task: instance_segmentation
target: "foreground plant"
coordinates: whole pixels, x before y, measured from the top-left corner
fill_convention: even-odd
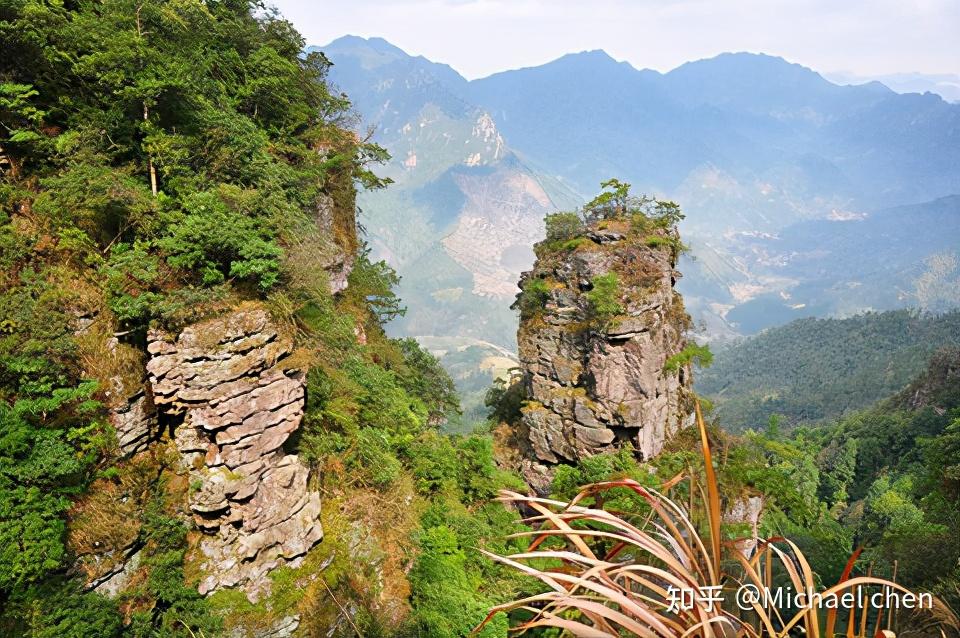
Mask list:
[[[831,637],[837,634],[838,612],[830,608],[825,615],[812,604],[789,605],[771,604],[762,595],[779,587],[791,592],[817,592],[815,573],[798,547],[785,538],[753,539],[756,549],[749,556],[741,551],[743,539],[722,543],[720,497],[705,426],[698,405],[697,418],[705,464],[707,491],[704,510],[710,533],[705,540],[687,510],[664,494],[685,477],[677,476],[657,491],[628,478],[586,485],[569,503],[502,490],[499,500],[532,513],[525,521],[535,529],[513,535],[532,538],[527,551],[502,557],[485,552],[492,559],[515,568],[547,585],[547,591],[492,608],[484,624],[500,612],[516,611],[527,618],[514,628],[515,633],[550,626],[584,638],[613,638],[624,636],[651,638],[738,636],[760,638],[798,635]],[[858,599],[863,591],[887,593],[896,591],[908,596],[916,596],[893,581],[867,576],[849,577],[860,551],[853,554],[839,583],[817,594],[827,601],[849,593]],[[883,608],[857,606],[841,611],[846,617],[839,630],[850,638],[892,634],[889,612]],[[640,499],[638,511],[628,514],[609,510],[603,503],[612,490],[627,490]]]

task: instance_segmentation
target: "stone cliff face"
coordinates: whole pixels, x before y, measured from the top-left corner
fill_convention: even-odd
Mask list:
[[[186,328],[178,336],[152,330],[149,336],[147,372],[162,426],[170,428],[191,480],[190,506],[197,527],[205,533],[198,548],[202,554],[200,593],[205,593],[225,587],[243,587],[254,601],[270,583],[265,574],[281,564],[296,566],[303,555],[322,538],[319,494],[307,488],[308,471],[296,455],[284,453],[282,445],[301,424],[304,402],[304,372],[286,368],[285,362],[292,349],[292,341],[279,335],[263,308],[254,307],[238,309],[227,315]]]
[[[679,274],[675,270],[675,236],[661,229],[652,235],[632,229],[628,221],[610,220],[591,224],[577,240],[552,249],[546,241],[538,246],[535,268],[521,277],[519,352],[527,399],[522,416],[535,457],[545,463],[572,462],[628,442],[646,459],[656,454],[689,414],[690,371],[688,365],[668,366],[668,359],[682,351],[690,321],[673,286]],[[604,291],[594,290],[603,283],[606,300],[596,298]]]
[[[296,455],[284,451],[284,444],[302,424],[306,371],[290,364],[294,339],[281,334],[265,309],[258,303],[246,302],[215,317],[172,332],[149,330],[146,345],[119,341],[121,335],[112,315],[97,307],[76,309],[75,335],[92,354],[89,377],[99,379],[116,434],[119,456],[133,463],[172,443],[180,457],[180,473],[190,481],[189,502],[182,505],[202,534],[190,549],[201,577],[198,589],[203,595],[225,588],[240,588],[252,602],[269,593],[269,572],[280,566],[298,567],[306,553],[322,539],[320,493],[309,488],[309,470]],[[292,257],[323,271],[333,295],[345,289],[357,250],[353,182],[349,178],[320,199],[316,212],[317,234],[287,248]],[[92,545],[78,560],[77,567],[86,575],[88,587],[111,596],[122,593],[139,568],[141,546],[135,525],[121,538]]]

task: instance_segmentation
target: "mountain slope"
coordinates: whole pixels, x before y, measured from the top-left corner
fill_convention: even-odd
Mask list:
[[[470,102],[466,81],[448,67],[405,54],[382,40],[344,37],[322,49],[335,63],[330,80],[348,91],[365,123],[375,126],[376,140],[388,147],[394,158],[382,173],[396,182],[389,190],[362,195],[360,205],[375,255],[387,259],[403,277],[398,291],[411,310],[391,326],[395,333],[476,339],[515,349],[515,318],[509,306],[516,293],[519,274],[533,263],[532,245],[542,236],[542,217],[556,209],[575,207],[578,200],[568,188],[529,165],[510,148],[499,131],[499,123],[487,110]]]
[[[861,409],[900,390],[923,369],[929,356],[941,346],[960,345],[960,310],[937,316],[921,315],[901,310],[881,313],[869,313],[846,319],[800,319],[716,350],[713,365],[697,374],[695,389],[715,402],[720,421],[727,429],[763,428],[772,414],[782,415],[790,425],[836,418],[851,410]]]
[[[382,41],[346,38],[323,48],[335,63],[332,78],[354,95],[367,96],[355,102],[365,122],[377,126],[377,137],[396,157],[389,171],[401,188],[387,197],[362,200],[373,243],[405,275],[404,294],[414,289],[430,310],[447,304],[440,315],[421,310],[395,329],[422,334],[465,334],[511,347],[514,338],[510,329],[477,325],[478,308],[498,326],[510,326],[503,313],[516,269],[500,269],[501,246],[522,246],[540,234],[538,214],[553,207],[570,208],[612,175],[633,183],[634,189],[680,201],[687,215],[681,229],[694,257],[680,262],[685,276],[678,285],[695,319],[713,337],[746,334],[807,314],[843,314],[916,305],[915,278],[925,276],[925,260],[960,242],[954,200],[934,201],[960,192],[960,105],[948,104],[935,95],[898,95],[878,83],[839,87],[808,68],[771,56],[735,52],[692,62],[664,74],[632,67],[600,51],[570,54],[542,66],[508,71],[468,82],[445,66],[407,56]],[[470,164],[524,175],[550,198],[547,207],[516,206],[520,193],[476,200],[468,215],[462,172]],[[934,226],[915,214],[911,242],[897,236],[882,210],[919,203],[944,211]],[[498,153],[465,154],[473,128],[495,129]],[[458,230],[477,250],[467,258],[444,238]],[[521,214],[507,227],[492,201],[506,201]],[[483,188],[488,193],[527,180],[494,180]],[[439,285],[459,271],[463,283]],[[494,272],[498,285],[486,286]],[[885,277],[895,270],[894,285]]]
[[[717,276],[738,279],[736,291],[745,290],[753,296],[742,301],[732,296],[726,301],[733,306],[724,316],[747,334],[804,316],[849,315],[868,309],[886,309],[907,306],[939,311],[960,305],[960,272],[955,265],[957,241],[960,236],[960,196],[950,196],[921,204],[900,206],[861,214],[837,211],[827,218],[797,222],[774,234],[744,232],[730,236],[719,254],[708,260],[703,249],[699,253],[702,259],[689,265],[691,278],[702,284],[713,274],[706,270],[722,259],[737,259],[750,277],[728,272]],[[721,291],[704,286],[703,290],[688,290],[693,298],[720,297]]]

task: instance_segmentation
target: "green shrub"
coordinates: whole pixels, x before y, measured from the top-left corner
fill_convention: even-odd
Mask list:
[[[657,248],[666,247],[670,248],[673,259],[676,260],[680,255],[688,250],[688,247],[680,241],[679,237],[673,234],[665,236],[661,235],[650,235],[645,240],[645,245],[652,248]]]
[[[145,543],[143,565],[148,571],[148,579],[135,590],[128,593],[131,598],[146,597],[154,602],[152,609],[134,612],[131,617],[130,635],[136,638],[152,638],[159,636],[174,638],[189,638],[199,635],[215,636],[221,628],[221,619],[211,614],[205,598],[198,593],[194,584],[185,582],[183,560],[187,545],[187,524],[165,511],[165,495],[159,490],[146,509],[141,537]]]
[[[384,261],[373,262],[369,260],[370,248],[364,245],[354,264],[348,279],[348,287],[344,293],[347,299],[353,306],[366,312],[377,324],[382,325],[407,312],[393,288],[400,283],[400,276]]]
[[[66,555],[64,540],[66,527],[62,518],[70,503],[65,498],[51,494],[34,487],[8,487],[0,492],[0,588],[7,589],[38,581],[49,572],[58,568]]]
[[[403,358],[403,366],[395,368],[399,382],[411,396],[418,397],[425,402],[428,412],[428,421],[432,424],[438,424],[446,420],[450,416],[461,413],[460,403],[455,386],[449,374],[443,368],[437,358],[424,348],[414,338],[405,338],[392,342],[398,347]]]
[[[550,296],[551,289],[549,284],[545,280],[538,278],[533,278],[523,282],[521,291],[513,307],[517,308],[521,311],[521,316],[530,316],[535,314],[543,308]]]
[[[494,455],[493,439],[489,436],[474,435],[456,440],[458,476],[459,486],[466,503],[493,499],[498,489],[506,487],[523,490],[525,486],[523,482],[497,467]]]
[[[545,241],[549,244],[557,244],[576,239],[584,232],[585,228],[583,223],[578,214],[573,212],[560,212],[546,215],[545,220],[546,237]]]
[[[588,220],[629,219],[634,230],[643,233],[650,232],[655,228],[673,230],[684,217],[678,203],[662,200],[644,195],[637,196],[630,194],[630,184],[613,178],[601,183],[602,193],[583,206],[583,216]]]
[[[516,423],[522,414],[520,410],[525,397],[525,389],[521,381],[517,381],[509,385],[503,378],[497,378],[484,395],[484,405],[489,411],[489,417],[499,422]]]
[[[445,489],[456,489],[459,472],[457,453],[449,437],[433,431],[429,431],[420,436],[409,448],[409,462],[417,490],[425,495]]]
[[[106,443],[100,435],[102,426],[94,419],[101,405],[90,398],[98,385],[92,381],[71,388],[53,388],[47,383],[24,383],[20,390],[37,394],[18,399],[12,406],[0,399],[0,590],[32,584],[58,568],[66,556],[64,541],[66,527],[63,517],[69,505],[68,497],[84,487]],[[7,371],[5,367],[14,362],[0,357],[0,375]],[[43,369],[43,360],[34,359],[35,369]]]
[[[620,303],[619,279],[616,274],[611,272],[602,275],[598,275],[591,279],[591,288],[585,295],[593,319],[601,324],[605,324],[616,315],[623,313],[623,308]]]
[[[560,498],[571,498],[578,493],[584,485],[610,480],[614,478],[628,475],[637,480],[644,479],[643,474],[650,473],[636,474],[639,466],[633,458],[634,450],[631,445],[625,445],[614,452],[602,453],[581,459],[577,465],[558,465],[555,471],[554,478],[551,484],[551,495]]]
[[[358,408],[357,416],[362,427],[372,427],[399,436],[417,433],[427,425],[427,408],[419,397],[412,396],[405,391],[395,373],[371,362],[365,361],[359,358],[352,358],[344,367],[351,381],[355,383],[359,391],[355,398]]]
[[[479,574],[467,571],[467,559],[455,533],[447,526],[439,525],[426,529],[420,536],[419,543],[421,551],[410,574],[414,620],[421,635],[437,638],[458,638],[469,635],[471,631],[485,616],[490,600],[477,595]],[[500,616],[490,623],[477,635],[483,638],[505,637],[507,633],[507,620],[505,616]]]
[[[712,353],[707,345],[698,345],[694,343],[688,343],[680,352],[668,358],[664,365],[664,371],[670,373],[675,373],[681,368],[693,362],[702,368],[707,367],[712,363],[713,359]]]
[[[123,634],[123,618],[117,607],[117,603],[97,593],[82,592],[76,584],[57,577],[37,586],[16,591],[0,613],[0,636],[27,636],[34,638],[120,638]]]
[[[278,281],[283,252],[274,240],[273,234],[263,222],[232,209],[214,192],[201,192],[189,196],[184,203],[184,213],[178,223],[174,223],[166,235],[158,240],[158,246],[168,255],[167,261],[172,267],[191,272],[197,272],[202,283],[209,286],[223,283],[226,277],[252,280],[263,290],[273,287]]]
[[[108,260],[102,272],[105,277],[109,305],[120,322],[145,322],[153,316],[157,305],[163,298],[160,288],[162,278],[160,260],[150,252],[150,245],[146,242],[138,242],[131,244],[120,242],[112,247]]]

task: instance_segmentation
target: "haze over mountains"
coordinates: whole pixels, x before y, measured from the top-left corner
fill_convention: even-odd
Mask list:
[[[532,265],[531,244],[541,236],[544,213],[571,208],[597,193],[600,181],[614,176],[634,184],[634,190],[677,200],[688,215],[681,228],[693,255],[680,265],[685,278],[678,284],[692,313],[711,337],[746,334],[805,315],[819,316],[909,306],[947,307],[956,304],[958,269],[954,255],[960,242],[960,152],[960,107],[932,94],[898,94],[878,82],[854,86],[835,85],[810,69],[767,55],[733,53],[688,63],[668,73],[637,69],[600,51],[571,54],[547,64],[467,81],[448,66],[409,55],[384,40],[346,36],[320,48],[334,63],[331,81],[350,95],[357,111],[395,158],[382,172],[397,181],[391,188],[362,197],[363,220],[376,254],[387,258],[404,278],[399,292],[414,309],[394,329],[408,334],[464,338],[463,344],[489,342],[513,350],[516,321],[510,307],[519,273]]]
[[[960,102],[960,74],[897,73],[868,77],[848,72],[836,71],[824,74],[827,79],[838,84],[862,84],[872,81],[878,81],[899,93],[922,93],[931,92],[939,95],[949,102],[955,103]]]

